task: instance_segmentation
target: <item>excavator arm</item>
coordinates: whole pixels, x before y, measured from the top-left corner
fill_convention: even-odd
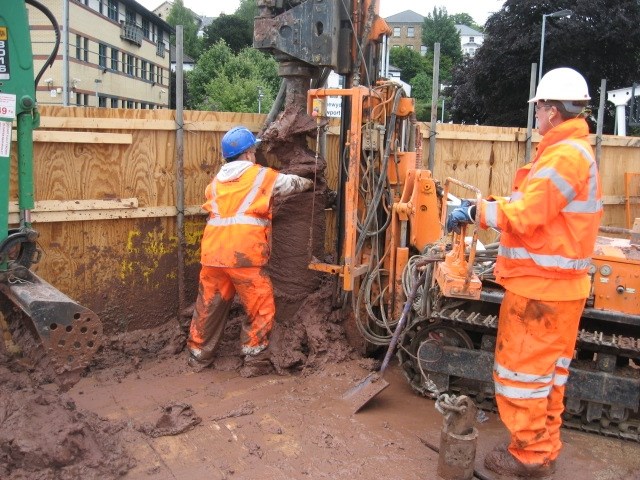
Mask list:
[[[55,57],[55,50],[34,81],[33,59],[26,4],[39,9],[51,20],[56,31],[58,26],[48,9],[35,0],[0,0],[0,290],[0,294],[21,310],[23,318],[29,323],[47,354],[59,378],[71,378],[85,367],[100,345],[102,325],[97,315],[89,309],[80,305],[28,269],[39,261],[41,253],[37,246],[38,233],[32,228],[31,215],[34,205],[33,130],[40,125],[36,102],[36,85],[44,70]],[[16,127],[17,151],[17,194],[20,221],[18,225],[9,225],[9,206],[11,199],[12,132],[14,123]],[[8,318],[12,312],[4,311]],[[7,301],[1,305],[11,305]]]

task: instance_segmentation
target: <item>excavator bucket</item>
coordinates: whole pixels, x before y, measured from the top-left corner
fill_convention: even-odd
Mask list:
[[[20,273],[20,277],[12,276],[9,282],[0,282],[0,291],[30,319],[46,354],[50,358],[55,373],[61,377],[84,369],[100,346],[102,335],[102,323],[94,312],[80,305],[26,268]]]

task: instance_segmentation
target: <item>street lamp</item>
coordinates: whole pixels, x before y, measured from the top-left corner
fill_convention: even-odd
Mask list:
[[[263,97],[264,97],[262,85],[257,87],[258,91],[258,112],[260,115],[261,111],[261,105]]]
[[[546,17],[553,17],[558,18],[563,17],[567,17],[573,14],[572,10],[565,9],[549,14],[543,14],[542,25],[541,41],[540,54],[538,76],[538,83],[539,85],[542,75],[543,58],[545,37]]]

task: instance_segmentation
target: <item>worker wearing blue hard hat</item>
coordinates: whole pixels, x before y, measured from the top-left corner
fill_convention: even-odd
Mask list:
[[[241,341],[245,364],[241,372],[244,376],[266,373],[271,366],[268,347],[270,333],[274,324],[275,307],[272,285],[265,267],[269,259],[272,215],[271,197],[291,195],[311,189],[313,181],[296,175],[286,174],[256,164],[256,151],[261,142],[245,126],[231,128],[224,136],[221,143],[223,157],[226,162],[205,190],[206,202],[203,207],[209,214],[201,245],[201,266],[199,289],[190,328],[188,343],[190,365],[200,368],[209,365],[214,359],[216,346],[221,339],[229,309],[237,292],[249,318],[242,324]]]

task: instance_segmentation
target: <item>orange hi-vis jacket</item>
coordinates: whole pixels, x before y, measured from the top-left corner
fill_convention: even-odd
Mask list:
[[[548,131],[540,142],[534,161],[519,170],[516,175],[512,196],[508,198],[497,198],[493,201],[483,200],[478,210],[481,228],[494,227],[501,231],[501,239],[495,270],[496,279],[508,289],[510,282],[532,293],[534,298],[555,297],[560,300],[565,293],[567,299],[586,298],[585,287],[588,293],[588,270],[603,210],[600,180],[592,149],[588,141],[588,127],[584,119],[576,118],[564,122]],[[569,291],[548,293],[549,280],[556,281],[556,286],[568,287]],[[525,277],[527,283],[519,283],[519,277]]]
[[[202,207],[210,213],[203,235],[201,246],[201,265],[220,267],[253,267],[265,265],[269,259],[272,215],[270,205],[272,193],[278,171],[253,164],[236,179],[224,181],[219,181],[217,176],[207,187],[205,193],[207,201]]]

